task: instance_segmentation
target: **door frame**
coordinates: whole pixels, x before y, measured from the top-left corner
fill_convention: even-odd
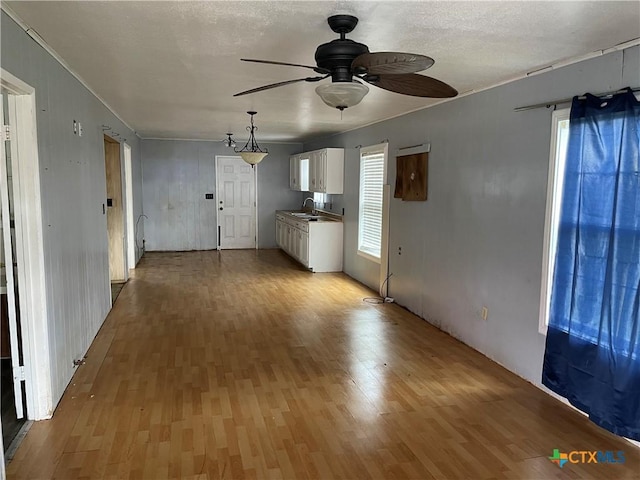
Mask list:
[[[117,151],[118,161],[119,166],[118,171],[118,181],[112,183],[119,185],[120,192],[120,196],[119,200],[120,204],[121,215],[117,222],[122,233],[118,237],[119,243],[118,247],[119,252],[118,257],[118,269],[122,269],[122,279],[112,279],[111,265],[115,251],[111,248],[109,236],[111,232],[109,230],[108,212],[110,207],[107,206],[107,233],[109,264],[109,278],[110,282],[126,282],[128,279],[128,269],[127,260],[128,256],[126,228],[127,223],[126,218],[126,209],[125,200],[126,194],[123,187],[125,174],[123,176],[123,150],[122,143],[111,136],[103,132],[104,146],[105,176],[105,182],[107,198],[109,198],[109,190],[107,156],[107,144],[113,147],[114,151]]]
[[[216,190],[215,194],[216,210],[216,229],[217,245],[216,250],[221,251],[220,230],[219,216],[218,214],[219,210],[217,201],[219,197],[218,187],[219,171],[219,159],[224,158],[234,158],[243,161],[241,156],[235,155],[216,155],[215,160]],[[257,180],[258,176],[258,165],[253,165],[254,179],[254,190],[255,194],[254,209],[255,235],[255,249],[258,249],[259,236],[258,229],[258,184]]]
[[[125,216],[126,254],[126,264],[125,275],[128,279],[128,271],[136,268],[135,233],[133,207],[133,186],[132,169],[131,146],[125,142],[122,143],[123,153],[123,161],[125,190],[124,194],[125,200]]]
[[[17,155],[16,148],[9,132],[9,149],[6,148],[6,133],[3,132],[0,148],[0,208],[2,220],[2,228],[3,256],[6,282],[5,291],[7,298],[7,309],[10,358],[13,378],[12,384],[13,400],[17,420],[24,420],[26,406],[23,401],[23,386],[19,371],[24,368],[20,356],[22,348],[19,316],[20,306],[16,302],[20,296],[16,296],[17,286],[17,276],[13,266],[15,261],[17,265],[17,246],[13,247],[13,237],[11,223],[11,201],[13,197],[9,190],[14,191],[13,187],[14,181],[9,185],[8,178],[10,169],[7,168],[10,160],[12,170],[14,157]],[[11,95],[3,91],[0,95],[2,102],[0,109],[0,116],[4,126],[5,112],[4,100],[6,96],[8,102]],[[7,125],[12,126],[15,122],[15,109],[6,108],[9,119]],[[19,206],[13,204],[14,220],[20,216]]]
[[[16,209],[16,243],[18,270],[17,280],[20,293],[19,301],[25,373],[25,386],[28,420],[38,420],[52,418],[53,407],[48,332],[48,316],[41,201],[40,173],[38,152],[35,89],[1,67],[0,72],[0,84],[8,93],[9,114],[17,120],[12,132],[17,158],[12,158],[12,165],[14,181],[14,198]]]

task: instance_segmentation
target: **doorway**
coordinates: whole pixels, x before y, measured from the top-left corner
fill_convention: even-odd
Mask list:
[[[106,205],[108,244],[109,268],[109,276],[111,285],[113,303],[127,279],[127,270],[125,266],[124,216],[122,197],[122,178],[120,148],[120,143],[107,135],[104,135],[105,166],[106,176],[106,190],[107,194]]]
[[[217,204],[218,249],[252,249],[257,247],[257,221],[256,214],[257,210],[256,197],[256,168],[243,161],[241,157],[229,156],[216,156]]]
[[[1,328],[0,360],[1,364],[1,398],[2,442],[5,450],[9,447],[26,421],[24,379],[22,339],[20,321],[18,286],[17,278],[19,265],[17,257],[16,228],[16,209],[14,203],[14,178],[11,165],[15,162],[16,149],[11,137],[11,127],[14,123],[9,111],[9,93],[3,89],[1,95],[0,116],[2,120],[3,130],[9,127],[8,134],[4,131],[0,149],[0,306]]]
[[[18,268],[4,270],[8,294],[9,270],[13,275],[13,294],[18,289],[20,294],[15,297],[7,295],[7,317],[10,322],[8,311],[12,297],[18,321],[9,337],[15,336],[19,341],[19,346],[11,351],[13,380],[21,383],[22,397],[24,404],[23,413],[30,421],[50,418],[53,410],[52,385],[50,364],[47,297],[46,291],[42,210],[36,112],[38,112],[35,89],[4,69],[0,68],[0,84],[3,94],[3,106],[7,105],[8,128],[1,128],[1,144],[9,154],[10,163],[5,155],[0,163],[3,167],[0,179],[6,177],[8,165],[11,171],[12,189],[7,184],[0,191],[6,193],[5,205],[12,204],[14,213],[13,223],[7,213],[4,218],[9,221],[8,231],[3,227],[2,238],[14,237],[11,242],[3,240],[2,250],[7,264],[15,264]],[[14,242],[15,246],[9,261],[6,251]],[[14,395],[14,400],[20,400],[20,395]],[[16,404],[16,414],[20,407]]]

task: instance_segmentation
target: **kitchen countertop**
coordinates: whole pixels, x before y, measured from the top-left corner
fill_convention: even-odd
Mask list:
[[[333,214],[327,212],[317,211],[313,213],[307,210],[277,210],[276,213],[288,216],[288,217],[299,221],[312,222],[341,222],[343,218],[339,215]]]

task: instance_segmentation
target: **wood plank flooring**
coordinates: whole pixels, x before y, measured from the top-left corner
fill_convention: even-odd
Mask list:
[[[50,421],[35,422],[7,469],[9,479],[171,479],[304,479],[430,479],[639,479],[640,473],[639,449],[590,423],[588,419],[396,305],[371,305],[361,300],[374,293],[341,274],[310,274],[277,250],[147,254],[120,296]],[[567,464],[561,469],[548,459],[556,447],[563,453],[575,450],[625,451],[625,464]]]

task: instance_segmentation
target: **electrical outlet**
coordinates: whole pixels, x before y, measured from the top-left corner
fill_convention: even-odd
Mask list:
[[[485,306],[483,306],[480,313],[481,313],[481,319],[485,321],[488,319],[488,308]]]

